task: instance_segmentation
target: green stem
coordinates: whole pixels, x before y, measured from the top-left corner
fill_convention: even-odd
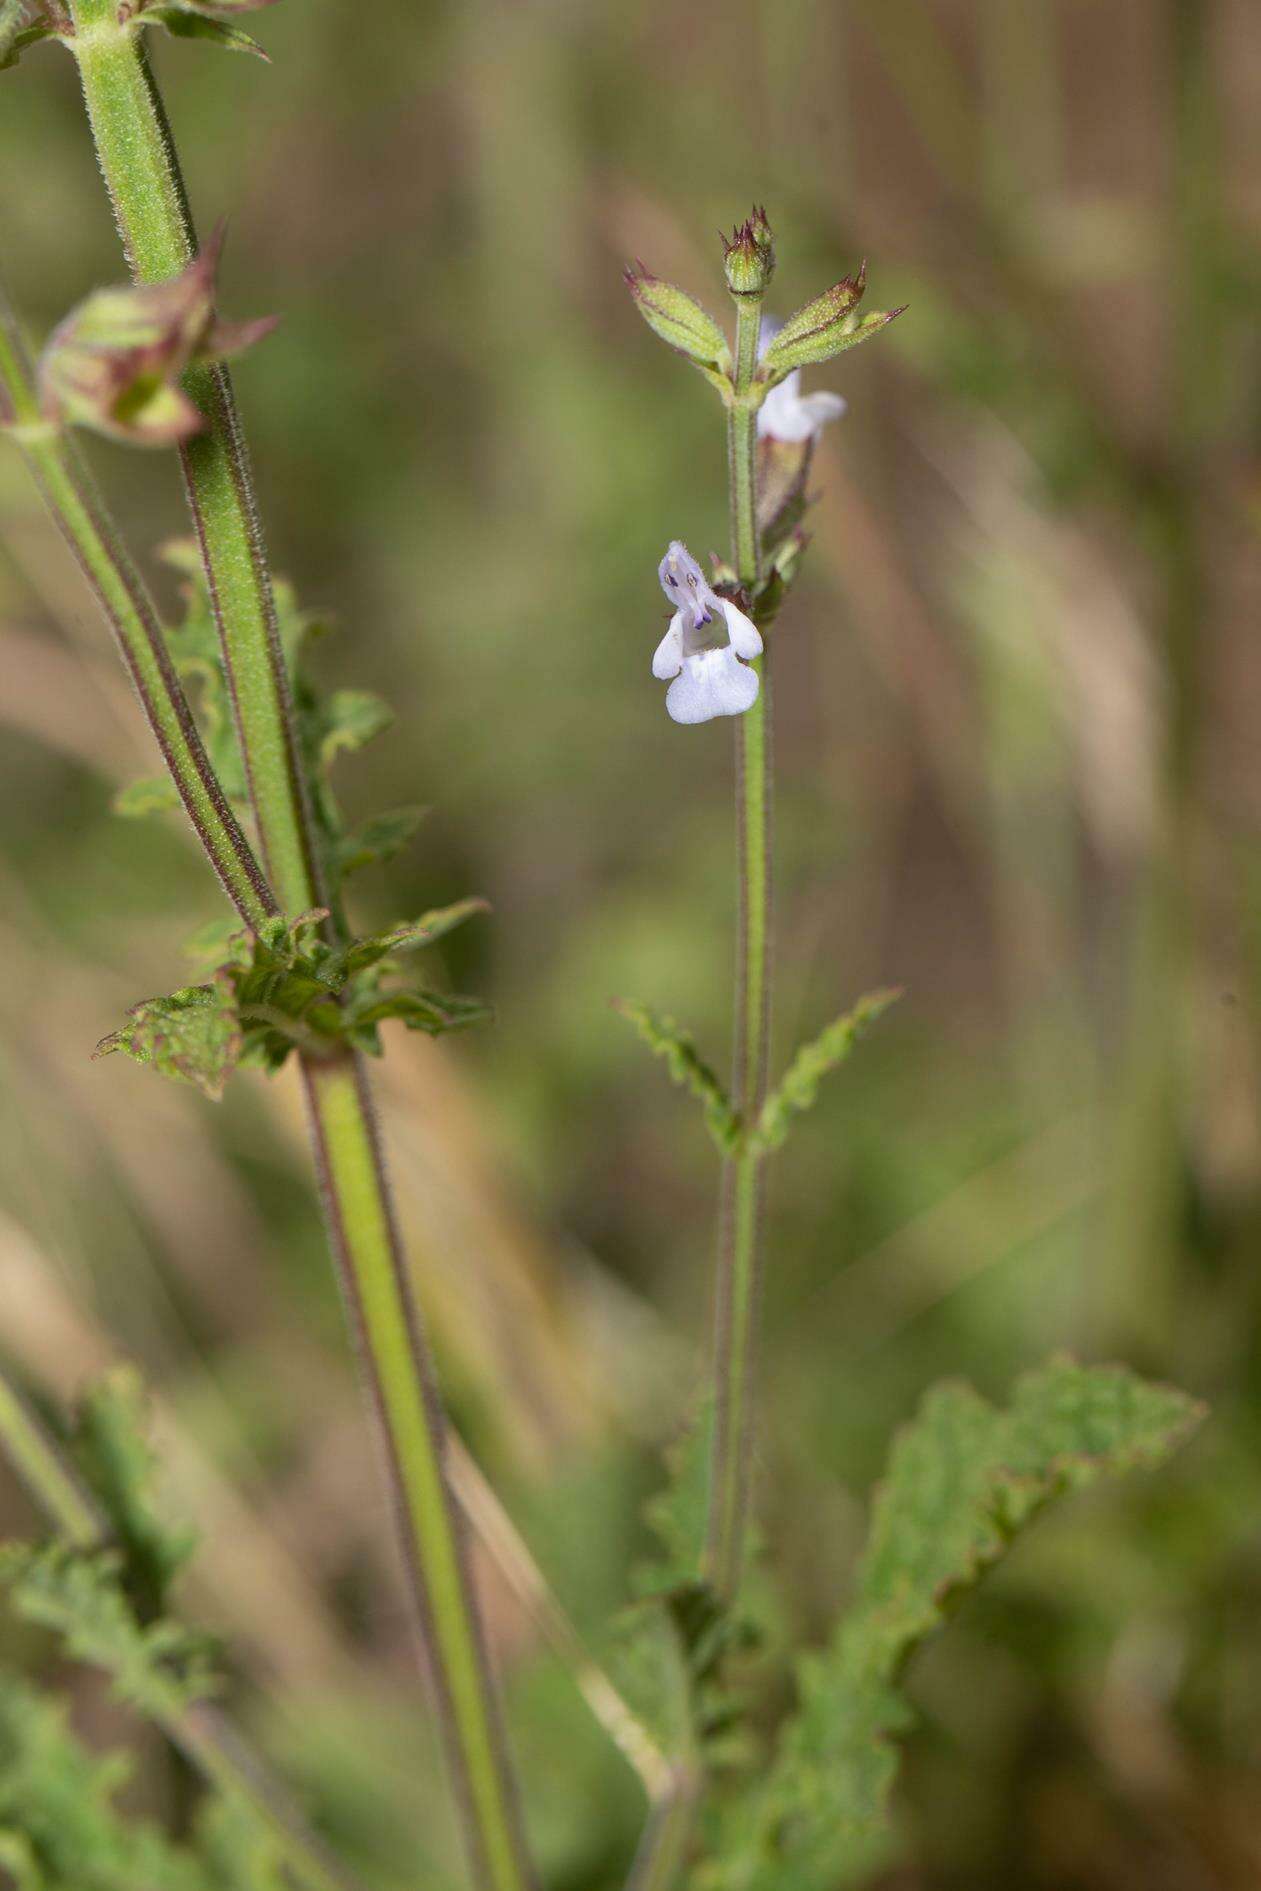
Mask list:
[[[420,1323],[383,1179],[382,1161],[360,1058],[349,1056],[335,1060],[303,1060],[303,1074],[327,1217],[350,1317],[384,1432],[399,1514],[399,1526],[420,1607],[433,1678],[481,1883],[506,1891],[530,1882],[478,1620],[470,1598],[461,1519],[452,1500],[445,1462],[444,1427]]]
[[[472,1867],[484,1891],[527,1891],[531,1881],[517,1800],[483,1647],[458,1513],[444,1470],[444,1422],[394,1223],[366,1077],[357,1059],[301,1059],[329,1236],[358,1334],[362,1363],[384,1434],[405,1555],[423,1628]],[[226,372],[210,368],[192,371],[184,383],[208,422],[183,451],[185,479],[203,554],[253,805],[269,873],[286,911],[301,911],[323,902],[321,880],[247,455]],[[72,0],[76,52],[96,147],[133,274],[142,282],[164,280],[185,267],[195,247],[187,200],[168,125],[135,24],[118,27],[114,0]]]
[[[714,1367],[714,1425],[704,1574],[720,1596],[730,1598],[739,1586],[744,1562],[753,1431],[762,1157],[747,1141],[766,1095],[770,997],[770,946],[771,684],[768,652],[760,659],[761,687],[756,704],[736,722],[736,791],[740,891],[738,925],[736,1033],[733,1097],[743,1125],[743,1139],[724,1167],[721,1192]],[[752,393],[760,318],[760,297],[738,297],[735,393],[728,410],[728,456],[733,555],[740,584],[751,596],[761,574],[757,521],[757,403]]]
[[[215,1787],[247,1804],[268,1832],[298,1879],[314,1891],[359,1891],[357,1883],[308,1828],[291,1802],[229,1720],[217,1708],[202,1702],[162,1717],[161,1726],[173,1743]],[[110,1533],[107,1519],[48,1434],[4,1375],[0,1375],[0,1443],[33,1499],[44,1509],[58,1534],[76,1547],[89,1550],[108,1542]]]
[[[87,467],[66,436],[42,418],[19,329],[0,292],[0,403],[15,419],[9,429],[114,632],[116,642],[188,816],[228,896],[247,925],[256,926],[277,907],[251,849],[212,769],[169,655],[151,598],[120,540]]]
[[[228,372],[221,364],[191,367],[183,384],[208,424],[180,448],[186,485],[222,646],[243,762],[256,811],[264,863],[284,910],[294,914],[321,903],[321,880],[295,741],[287,677],[249,463]],[[197,245],[186,195],[161,101],[151,76],[139,25],[118,26],[114,0],[72,0],[75,52],[96,148],[133,278],[140,283],[162,282],[180,273],[195,256]]]

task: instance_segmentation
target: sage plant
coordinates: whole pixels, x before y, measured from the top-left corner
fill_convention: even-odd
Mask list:
[[[699,368],[721,399],[726,418],[731,560],[717,565],[711,585],[682,542],[671,543],[658,573],[674,614],[651,662],[654,676],[671,680],[665,707],[674,721],[691,724],[729,715],[736,721],[735,795],[739,886],[734,1072],[729,1099],[668,1023],[631,1007],[647,1040],[701,1085],[723,1159],[714,1350],[713,1438],[709,1474],[705,1573],[718,1595],[729,1599],[740,1586],[748,1515],[763,1166],[769,1149],[782,1140],[792,1113],[810,1106],[821,1076],[847,1056],[861,1031],[892,1001],[892,992],[873,993],[800,1052],[777,1091],[768,1095],[771,1003],[772,771],[772,626],[799,572],[806,539],[802,527],[814,443],[824,424],[845,410],[834,393],[800,394],[801,368],[830,360],[882,331],[902,310],[859,313],[866,285],[865,267],[805,305],[781,326],[767,319],[763,304],[776,266],[772,233],[764,208],[756,208],[724,243],[725,275],[736,313],[733,344],[701,304],[640,266],[627,271],[627,283],[649,327]]]
[[[216,309],[221,236],[201,248],[145,41],[152,28],[241,52],[258,50],[238,19],[268,0],[2,0],[0,67],[49,40],[73,56],[132,282],[86,295],[33,359],[16,316],[0,301],[0,427],[24,458],[111,628],[167,772],[128,791],[131,811],[182,806],[232,908],[201,981],[139,1004],[98,1050],[123,1053],[216,1099],[235,1068],[299,1066],[328,1235],[378,1427],[467,1852],[469,1879],[483,1891],[527,1891],[536,1883],[469,1572],[446,1425],[391,1206],[367,1070],[387,1023],[438,1036],[479,1022],[485,1006],[399,977],[404,961],[483,908],[473,898],[364,937],[349,924],[345,881],[358,866],[396,851],[416,823],[405,808],[349,830],[329,780],[329,759],[382,727],[381,705],[358,691],[319,696],[304,661],[312,620],[270,568],[226,358],[265,339],[268,322],[226,323]],[[707,577],[680,539],[670,542],[657,573],[672,614],[650,662],[675,723],[734,720],[740,893],[734,1081],[727,1094],[686,1034],[642,1006],[623,1008],[701,1104],[723,1160],[712,1408],[683,1440],[651,1519],[658,1547],[598,1666],[549,1600],[535,1613],[648,1791],[647,1818],[628,1881],[638,1891],[828,1891],[859,1882],[888,1856],[892,1737],[906,1716],[897,1686],[907,1657],[1020,1528],[1053,1497],[1104,1472],[1158,1461],[1198,1414],[1189,1399],[1126,1372],[1057,1360],[1022,1380],[1004,1411],[957,1384],[936,1388],[894,1446],[863,1559],[827,1642],[777,1678],[758,1665],[759,1612],[746,1577],[762,1190],[766,1158],[893,994],[870,994],[796,1054],[777,1086],[769,1084],[772,692],[776,621],[801,567],[808,479],[816,434],[844,405],[828,391],[801,392],[800,372],[873,336],[899,311],[860,314],[865,274],[845,278],[774,329],[762,307],[775,265],[770,225],[757,209],[724,246],[735,342],[694,300],[638,266],[628,277],[651,328],[699,368],[725,408],[733,550]],[[8,1545],[0,1559],[10,1607],[62,1636],[69,1656],[103,1669],[203,1775],[216,1825],[205,1852],[129,1823],[52,1703],[0,1673],[0,1742],[20,1760],[0,1780],[0,1862],[24,1891],[148,1885],[274,1891],[280,1874],[321,1891],[356,1885],[209,1696],[217,1680],[203,1640],[172,1613],[169,1588],[191,1545],[153,1506],[135,1380],[124,1374],[87,1395],[68,1438],[59,1441],[0,1378],[0,1441],[52,1524],[49,1543]],[[126,444],[179,453],[194,539],[170,552],[185,584],[185,622],[166,628],[75,444],[79,426]]]

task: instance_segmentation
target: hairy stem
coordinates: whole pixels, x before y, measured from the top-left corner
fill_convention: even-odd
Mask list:
[[[769,1027],[770,863],[770,651],[760,659],[761,686],[757,701],[736,723],[736,793],[739,875],[736,1023],[733,1095],[743,1126],[742,1140],[724,1166],[721,1188],[714,1369],[714,1426],[704,1575],[719,1594],[729,1598],[740,1585],[748,1514],[753,1423],[756,1322],[759,1285],[759,1230],[762,1156],[748,1142],[766,1094]],[[741,585],[751,594],[760,576],[757,519],[757,407],[751,388],[756,362],[761,298],[745,295],[737,299],[736,389],[728,413],[729,495],[734,561]]]
[[[471,1605],[461,1519],[453,1504],[445,1461],[445,1429],[383,1175],[382,1159],[361,1059],[348,1055],[341,1059],[303,1062],[303,1075],[328,1225],[347,1308],[385,1440],[401,1535],[421,1614],[425,1642],[479,1881],[502,1891],[530,1882],[479,1623]]]
[[[183,386],[207,421],[181,448],[185,482],[224,656],[243,762],[256,811],[264,863],[284,910],[294,914],[320,903],[321,876],[312,838],[267,562],[244,439],[238,421],[230,376],[222,365],[200,365],[188,370]],[[151,75],[139,26],[117,24],[114,0],[73,0],[74,48],[96,148],[131,272],[138,283],[158,283],[179,274],[197,253],[194,229],[163,108]]]
[[[87,467],[66,436],[42,418],[19,328],[0,292],[0,404],[14,416],[9,431],[23,455],[52,514],[112,628],[120,652],[188,816],[224,888],[246,924],[256,926],[277,907],[206,754],[168,652],[152,600],[121,541]]]
[[[458,1515],[445,1471],[443,1418],[395,1227],[366,1078],[357,1059],[302,1060],[329,1237],[359,1338],[361,1359],[385,1437],[387,1460],[472,1867],[485,1891],[525,1891],[531,1882],[517,1801],[488,1670]],[[184,383],[207,423],[183,450],[185,481],[203,555],[255,814],[268,871],[285,911],[298,912],[321,903],[323,890],[248,460],[227,373],[216,367],[192,371]],[[76,52],[96,148],[132,271],[144,283],[178,274],[194,252],[192,223],[171,136],[135,22],[119,26],[114,0],[72,0]]]
[[[306,1826],[300,1813],[224,1713],[202,1701],[162,1718],[163,1732],[212,1785],[247,1804],[271,1836],[294,1875],[313,1891],[360,1891],[357,1882]],[[6,1378],[0,1374],[0,1444],[32,1497],[44,1510],[58,1534],[86,1551],[109,1542],[109,1522],[55,1443]]]

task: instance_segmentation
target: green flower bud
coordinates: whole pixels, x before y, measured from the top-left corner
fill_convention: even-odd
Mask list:
[[[69,314],[50,338],[39,365],[38,377],[42,409],[50,419],[84,425],[115,438],[140,444],[165,445],[184,439],[204,425],[200,412],[178,384],[187,366],[237,354],[274,328],[275,317],[239,324],[224,323],[214,314],[215,280],[223,239],[221,230],[179,276],[154,286],[109,288],[94,293]]]
[[[904,311],[904,306],[890,311],[875,311],[860,318],[856,311],[866,289],[866,262],[853,277],[844,278],[821,296],[799,309],[777,332],[764,352],[759,378],[773,385],[797,368],[824,361],[865,340]]]
[[[775,260],[771,229],[764,208],[755,206],[749,217],[734,229],[731,239],[723,237],[724,265],[728,286],[734,295],[760,295],[768,285],[774,272]]]
[[[730,376],[732,365],[728,344],[721,328],[705,309],[675,285],[651,275],[641,262],[634,267],[626,269],[624,275],[640,313],[655,334],[703,368],[724,376]]]

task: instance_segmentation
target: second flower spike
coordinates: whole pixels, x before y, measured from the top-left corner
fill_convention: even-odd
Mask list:
[[[660,680],[672,679],[665,704],[672,719],[685,725],[746,712],[757,699],[760,685],[758,674],[744,661],[762,654],[762,638],[751,619],[709,585],[699,565],[680,541],[672,542],[658,570],[662,587],[675,609],[669,628],[653,656],[653,674]]]

